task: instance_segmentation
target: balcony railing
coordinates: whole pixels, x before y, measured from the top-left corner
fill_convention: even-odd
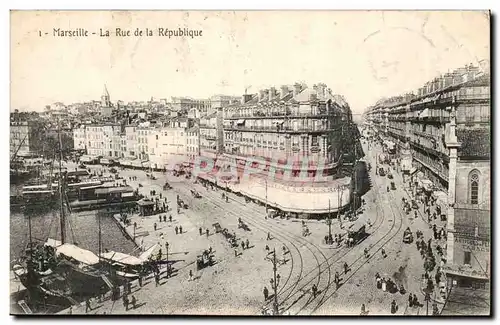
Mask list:
[[[267,126],[259,127],[251,126],[253,127],[241,126],[227,126],[223,128],[226,131],[249,131],[260,132],[283,133],[303,133],[326,132],[335,131],[339,128],[315,127],[302,127],[294,129],[295,128],[284,127],[278,128],[275,126]]]
[[[317,118],[338,117],[342,114],[329,114],[326,112],[317,112],[315,113],[311,112],[297,113],[289,111],[281,111],[279,112],[272,112],[268,113],[262,112],[254,112],[250,114],[233,114],[225,118],[228,119],[256,119],[267,118],[265,119],[285,117],[289,119],[298,118]]]

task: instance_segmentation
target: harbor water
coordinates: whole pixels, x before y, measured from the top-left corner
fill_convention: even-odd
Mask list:
[[[97,253],[99,245],[99,219],[101,226],[101,240],[102,250],[112,250],[133,255],[138,255],[135,250],[136,246],[131,240],[124,236],[120,228],[111,215],[102,215],[99,217],[97,211],[83,211],[79,212],[65,213],[66,219],[66,242],[75,244],[84,249]],[[42,202],[39,209],[38,207],[23,211],[11,211],[10,220],[10,247],[11,261],[17,260],[21,255],[29,242],[29,229],[28,222],[31,217],[32,237],[33,241],[41,241],[45,242],[48,237],[60,240],[60,221],[58,209],[47,209]],[[15,193],[16,189],[11,186],[11,193]]]

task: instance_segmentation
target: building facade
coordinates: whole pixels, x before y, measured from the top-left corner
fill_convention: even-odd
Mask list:
[[[281,86],[278,92],[276,88],[264,89],[255,94],[244,94],[239,102],[218,108],[209,115],[200,118],[200,154],[202,158],[214,160],[214,171],[208,171],[206,177],[219,182],[225,182],[231,190],[260,201],[275,209],[298,214],[314,215],[337,211],[350,204],[352,192],[351,187],[351,174],[355,151],[354,146],[357,141],[358,156],[362,154],[349,106],[341,96],[335,95],[322,83],[309,88],[303,84],[296,84],[292,86]],[[274,191],[267,191],[271,186]]]
[[[186,151],[187,149],[187,157],[190,161],[194,161],[200,154],[199,139],[199,127],[197,126],[193,126],[193,127],[186,129],[187,139],[186,137],[187,146]]]
[[[424,178],[430,180],[436,190],[440,189],[447,193],[447,205],[445,209],[448,223],[446,269],[450,276],[458,279],[458,283],[485,283],[489,279],[490,257],[490,233],[491,229],[490,208],[490,83],[489,68],[468,65],[428,82],[413,94],[408,94],[384,100],[369,108],[365,114],[366,119],[373,130],[383,141],[392,141],[398,144],[396,156],[407,161],[411,156],[412,166],[401,165],[401,169],[409,174],[419,170],[423,172]],[[419,182],[412,177],[412,181]]]
[[[148,136],[148,154],[150,163],[153,168],[172,170],[176,164],[185,162],[187,158],[187,132],[185,127],[173,127],[160,127],[151,132]]]

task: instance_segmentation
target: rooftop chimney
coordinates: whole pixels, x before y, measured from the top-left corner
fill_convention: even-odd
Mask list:
[[[322,83],[321,83],[317,85],[317,91],[318,95],[320,95],[324,97],[326,95],[325,93],[326,85]]]
[[[294,86],[294,88],[293,93],[294,97],[298,95],[301,92],[302,88],[300,84],[299,83],[295,83]]]
[[[280,88],[280,99],[284,98],[288,93],[289,89],[288,91],[288,86],[284,85],[283,84]]]
[[[263,99],[264,95],[264,90],[259,90],[258,100],[261,101]]]
[[[276,91],[275,87],[271,87],[269,90],[269,101],[273,101],[275,99],[275,95]]]

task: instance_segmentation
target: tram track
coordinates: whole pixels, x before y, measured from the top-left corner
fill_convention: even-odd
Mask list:
[[[289,232],[276,225],[269,224],[260,219],[256,219],[254,214],[240,211],[239,215],[243,216],[245,221],[262,231],[271,231],[279,237],[285,240],[289,245],[282,242],[287,247],[292,246],[298,254],[300,261],[300,271],[294,282],[286,287],[292,276],[294,265],[293,255],[289,249],[292,264],[290,272],[281,288],[278,292],[281,307],[283,306],[294,296],[298,293],[301,294],[290,306],[280,308],[286,312],[299,301],[306,293],[303,289],[316,279],[316,283],[318,290],[324,272],[328,272],[328,277],[326,285],[320,289],[319,300],[309,299],[299,310],[297,314],[301,312],[316,300],[317,303],[312,312],[314,312],[322,305],[331,298],[332,295],[327,296],[328,291],[331,286],[331,266],[330,261],[337,257],[334,263],[343,258],[353,251],[362,249],[359,245],[345,250],[342,248],[334,254],[328,257],[324,254],[318,246],[297,235]],[[297,241],[308,249],[313,256],[316,262],[317,266],[302,277],[304,266],[303,258],[298,247],[291,240]],[[209,202],[226,212],[237,217],[238,215],[226,207],[226,202],[206,189],[206,197],[210,198]],[[379,209],[377,206],[377,215],[372,227],[376,226],[369,236],[373,236],[379,229],[383,225],[385,217],[384,213],[378,214]],[[371,250],[391,232],[395,226],[395,217],[393,217],[393,223],[389,232],[388,232],[374,244],[369,245],[369,250]],[[231,197],[230,199],[255,212],[262,214],[259,210]],[[183,192],[182,194],[190,197],[187,187],[195,187],[186,182],[183,187],[176,189]],[[358,270],[369,261],[365,261],[362,265],[354,270],[346,281],[353,277]],[[300,284],[311,274],[317,272],[310,280],[305,283]],[[375,252],[378,252],[386,242],[393,238],[398,232],[381,245]],[[350,268],[361,259],[359,258],[349,265]],[[301,284],[302,285],[296,290],[295,289]],[[195,200],[191,199],[190,204]],[[376,224],[380,219],[380,224]],[[379,192],[376,196],[380,197]],[[318,261],[322,258],[322,262]]]
[[[287,239],[288,238],[287,234],[283,232],[278,228],[272,226],[251,216],[247,213],[243,215],[241,213],[237,213],[226,207],[227,203],[213,193],[210,193],[210,190],[206,189],[205,191],[205,195],[208,200],[205,202],[212,204],[226,213],[232,215],[236,218],[241,217],[246,222],[255,228],[265,233],[272,232],[274,237],[280,240],[281,243],[286,247],[289,252],[290,260],[291,264],[290,271],[286,277],[284,282],[278,292],[279,295],[289,282],[292,277],[295,268],[298,267],[298,275],[295,276],[300,279],[303,271],[303,258],[299,247]],[[176,187],[175,189],[190,198],[191,194],[187,188]],[[295,257],[290,248],[292,248],[296,253]],[[195,202],[194,199],[189,199],[190,203]],[[195,210],[196,205],[192,204],[191,205]],[[192,186],[190,187],[194,188],[196,187]]]
[[[397,235],[399,234],[402,228],[403,222],[403,217],[399,214],[400,218],[397,218],[397,215],[394,211],[392,204],[389,204],[390,210],[392,214],[392,223],[391,227],[388,232],[374,243],[370,245],[368,251],[370,254],[368,258],[366,258],[362,255],[361,255],[349,264],[351,271],[348,276],[344,280],[342,285],[337,288],[330,294],[328,296],[323,303],[317,305],[312,311],[313,314],[315,312],[327,301],[336,293],[350,280],[355,276],[360,269],[364,266],[389,242]],[[376,195],[379,200],[382,196],[378,191]],[[377,211],[382,213],[384,215],[383,211],[380,211],[380,206],[377,205]],[[390,197],[394,199],[393,193],[389,192]],[[356,263],[361,262],[357,267],[353,269]],[[380,189],[378,182],[374,181],[379,189]],[[396,226],[396,218],[398,221],[398,226]],[[396,229],[395,233],[392,231]]]

